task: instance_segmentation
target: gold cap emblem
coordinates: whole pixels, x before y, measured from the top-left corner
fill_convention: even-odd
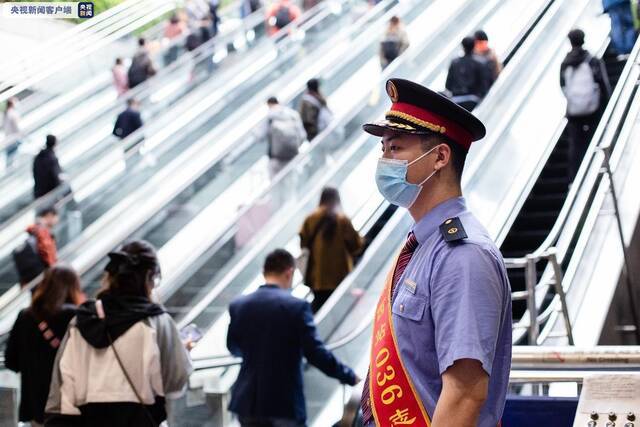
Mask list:
[[[458,232],[458,228],[454,227],[453,227],[449,229],[448,230],[448,234],[454,234]]]

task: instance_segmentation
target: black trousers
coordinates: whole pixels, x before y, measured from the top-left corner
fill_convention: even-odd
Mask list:
[[[295,420],[287,419],[270,418],[252,417],[240,417],[239,420],[242,427],[305,427],[305,424],[299,422]]]
[[[314,314],[321,308],[331,295],[334,292],[330,290],[321,290],[317,291],[314,291],[314,298],[311,304],[311,307]]]
[[[568,117],[567,132],[569,143],[569,161],[567,174],[569,182],[573,181],[581,164],[590,142],[598,123],[599,114],[579,117]]]

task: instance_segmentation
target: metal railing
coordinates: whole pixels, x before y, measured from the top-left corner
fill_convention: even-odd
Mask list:
[[[560,299],[561,309],[570,346],[574,344],[572,329],[566,302],[566,297],[562,283],[562,270],[558,261],[557,252],[556,248],[551,247],[537,256],[529,254],[522,258],[515,258],[505,259],[505,266],[509,269],[525,269],[525,290],[512,292],[512,301],[526,300],[528,315],[528,337],[530,343],[536,343],[538,338],[540,326],[540,321],[538,313],[538,304],[536,296],[537,278],[537,263],[543,260],[547,260],[552,267],[553,277],[550,281]]]
[[[584,382],[585,378],[596,373],[601,375],[625,373],[625,371],[636,370],[640,367],[640,347],[598,347],[590,349],[560,348],[545,348],[540,351],[531,352],[532,348],[528,346],[524,348],[515,347],[512,362],[512,368],[509,379],[509,384],[520,389],[525,385],[531,385],[535,395],[541,395],[544,389],[538,386],[562,383],[573,383],[579,386]],[[362,384],[349,389],[349,386],[343,386],[343,396],[349,396],[348,400],[343,398],[343,414],[337,425],[341,427],[353,427],[360,410],[360,402],[362,390]],[[558,361],[566,358],[567,364]]]
[[[566,301],[566,290],[563,284],[563,274],[561,266],[564,262],[570,248],[569,243],[558,246],[561,236],[574,236],[580,232],[582,220],[588,213],[591,207],[592,196],[584,198],[583,193],[592,195],[601,181],[602,175],[607,173],[607,156],[603,154],[603,150],[610,150],[615,144],[618,129],[624,124],[624,118],[640,75],[638,64],[640,56],[640,43],[637,43],[624,68],[617,85],[609,101],[561,210],[548,236],[536,250],[522,258],[505,258],[505,265],[510,269],[525,269],[526,290],[514,293],[515,300],[527,300],[526,321],[519,322],[516,328],[520,330],[526,330],[529,342],[535,344],[539,343],[540,326],[546,322],[559,304],[565,326],[566,335],[570,345],[574,343],[573,334]],[[542,295],[549,289],[553,289],[555,293],[554,299],[543,313],[539,314],[539,307],[543,300]],[[548,265],[539,283],[537,279],[537,262],[547,261]],[[569,242],[573,238],[564,238]]]

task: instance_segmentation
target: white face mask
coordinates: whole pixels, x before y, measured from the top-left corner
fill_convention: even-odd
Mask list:
[[[386,200],[395,205],[406,208],[410,208],[416,201],[424,185],[438,171],[435,170],[426,178],[418,184],[413,184],[407,181],[408,168],[435,150],[436,146],[413,161],[379,158],[376,173],[376,183],[380,192]]]

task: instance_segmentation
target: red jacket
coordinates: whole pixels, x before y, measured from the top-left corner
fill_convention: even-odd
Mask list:
[[[28,233],[36,237],[38,251],[44,263],[49,267],[57,263],[57,251],[55,239],[48,228],[37,224],[35,224],[27,228]]]

